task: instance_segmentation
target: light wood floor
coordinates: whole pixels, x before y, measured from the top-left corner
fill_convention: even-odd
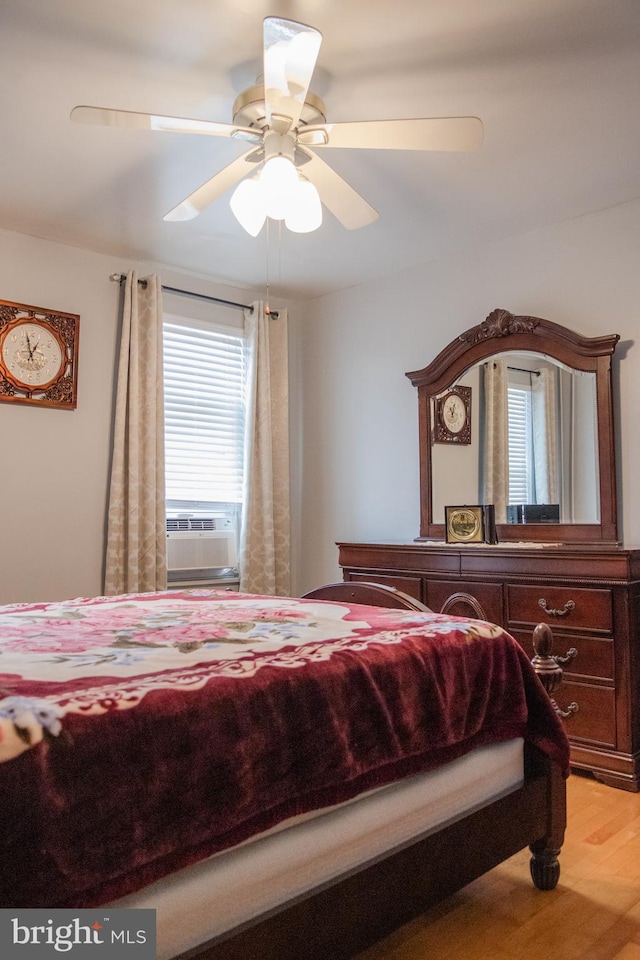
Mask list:
[[[360,956],[360,960],[552,960],[640,960],[640,795],[605,786],[587,777],[572,774],[568,783],[568,829],[561,857],[561,878],[555,892],[539,892],[529,879],[528,852],[523,851]]]

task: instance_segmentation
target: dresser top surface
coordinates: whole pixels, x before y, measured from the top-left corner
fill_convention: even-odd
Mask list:
[[[464,575],[506,578],[523,576],[593,580],[602,579],[621,582],[640,580],[640,548],[628,549],[620,544],[610,543],[559,544],[555,543],[449,544],[443,541],[427,541],[379,540],[381,541],[338,542],[340,566],[349,567],[412,572],[422,574],[438,571],[456,576]]]
[[[599,541],[579,543],[512,541],[492,544],[486,543],[448,543],[443,540],[417,538],[413,540],[391,539],[383,539],[360,541],[337,541],[337,546],[372,547],[396,548],[429,552],[438,551],[470,553],[494,553],[513,552],[518,554],[532,552],[551,552],[574,555],[578,554],[601,555],[605,554],[616,555],[640,555],[640,547],[628,547],[620,543]]]

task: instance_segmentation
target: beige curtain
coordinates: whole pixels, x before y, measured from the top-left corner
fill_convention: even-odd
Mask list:
[[[117,384],[112,462],[109,497],[104,592],[108,595],[159,590],[166,588],[166,532],[164,464],[164,421],[162,351],[162,296],[160,279],[155,275],[145,278],[146,283],[138,283],[138,273],[130,272],[126,278]]]
[[[494,504],[496,523],[506,523],[506,506],[508,498],[509,467],[508,452],[508,398],[507,365],[505,361],[494,359],[484,365],[484,425],[483,448],[483,492],[482,503]]]
[[[243,518],[240,542],[240,588],[242,592],[285,596],[290,595],[290,510],[289,487],[288,392],[288,352],[286,311],[280,311],[277,318],[265,313],[263,302],[255,302],[250,310],[245,310],[245,330],[248,350],[246,404],[245,464]]]
[[[545,504],[559,503],[558,465],[557,398],[555,373],[544,366],[532,380],[532,399],[533,443],[535,475],[536,503]]]

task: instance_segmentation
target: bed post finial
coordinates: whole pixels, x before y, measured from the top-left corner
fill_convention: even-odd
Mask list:
[[[578,710],[578,703],[572,702],[565,711],[559,707],[551,695],[560,687],[563,677],[563,671],[560,664],[568,662],[576,656],[578,651],[571,647],[564,658],[551,654],[553,643],[553,635],[548,623],[539,623],[533,631],[533,646],[536,653],[531,662],[535,671],[548,693],[554,708],[561,717],[566,718]]]

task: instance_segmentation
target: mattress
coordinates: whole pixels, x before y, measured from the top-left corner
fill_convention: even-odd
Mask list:
[[[109,903],[111,907],[150,908],[157,910],[157,960],[168,960],[202,943],[222,935],[286,903],[363,866],[518,788],[523,781],[523,742],[521,738],[494,745],[482,747],[442,767],[372,791],[359,798],[293,821],[154,883],[136,893]]]

